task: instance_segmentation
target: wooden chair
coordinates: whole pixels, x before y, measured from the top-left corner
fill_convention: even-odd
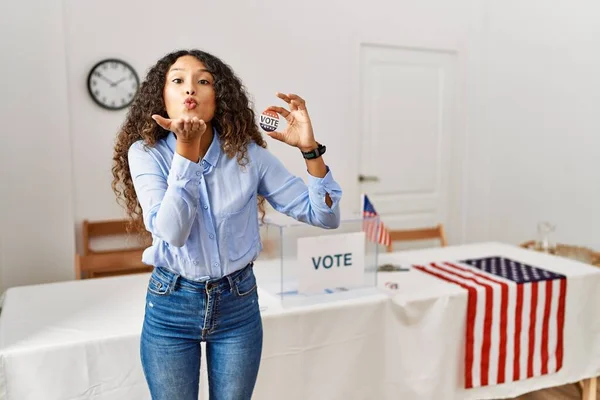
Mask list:
[[[141,258],[145,247],[138,241],[135,246],[125,248],[102,250],[94,250],[90,244],[93,238],[127,237],[126,220],[90,221],[84,220],[82,224],[82,254],[75,254],[75,271],[76,279],[82,279],[103,277],[136,273],[151,272],[153,267],[142,263]]]
[[[393,252],[393,241],[413,241],[433,239],[439,239],[441,246],[443,247],[447,246],[447,241],[443,225],[441,224],[436,225],[438,226],[426,228],[405,230],[390,230],[390,236],[391,242],[389,246],[387,246],[387,252]]]

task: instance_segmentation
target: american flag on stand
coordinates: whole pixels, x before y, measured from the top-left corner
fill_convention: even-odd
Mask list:
[[[365,232],[368,239],[373,242],[386,246],[390,246],[391,241],[389,232],[383,223],[379,218],[372,218],[374,217],[379,217],[373,205],[368,198],[366,194],[363,194],[363,229]]]
[[[416,269],[462,287],[468,291],[465,350],[465,389],[526,379],[559,371],[562,367],[564,346],[563,335],[567,281],[565,276],[503,257],[486,257],[458,262],[438,262],[415,266]]]

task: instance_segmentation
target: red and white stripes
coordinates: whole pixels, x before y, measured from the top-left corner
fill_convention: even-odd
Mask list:
[[[562,367],[563,357],[563,336],[566,290],[566,279],[562,278],[532,282],[520,283],[459,263],[443,262],[414,266],[419,270],[464,288],[468,293],[465,345],[465,388],[471,388],[515,381],[556,372]]]

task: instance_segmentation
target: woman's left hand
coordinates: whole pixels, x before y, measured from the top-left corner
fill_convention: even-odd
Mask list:
[[[295,94],[285,94],[277,92],[277,96],[288,103],[290,109],[288,110],[282,107],[272,106],[265,109],[277,113],[285,118],[287,122],[286,130],[280,131],[266,132],[270,137],[288,144],[288,145],[299,148],[302,151],[310,151],[314,149],[318,146],[315,139],[311,122],[306,106],[305,101],[300,97]]]

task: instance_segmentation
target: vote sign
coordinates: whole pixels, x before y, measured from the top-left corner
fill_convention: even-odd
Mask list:
[[[334,289],[338,287],[354,287],[364,285],[365,237],[364,231],[351,233],[299,238],[297,247],[298,251],[298,293],[322,293],[326,289]]]

